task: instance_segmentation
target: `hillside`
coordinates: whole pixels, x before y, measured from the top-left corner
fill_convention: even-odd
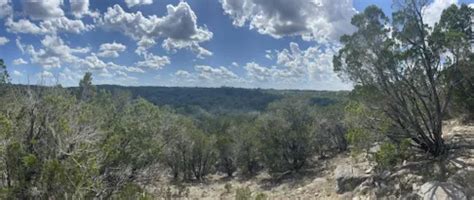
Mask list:
[[[320,91],[298,90],[284,90],[262,89],[252,89],[225,87],[216,88],[184,87],[169,87],[147,86],[130,87],[114,85],[98,85],[97,88],[106,90],[111,92],[122,91],[129,91],[134,98],[141,97],[159,106],[168,105],[182,112],[187,113],[193,112],[194,109],[201,108],[211,113],[238,112],[263,111],[270,103],[286,97],[295,96],[303,98],[309,98],[311,103],[315,105],[325,106],[333,104],[343,100],[347,95],[348,91]]]

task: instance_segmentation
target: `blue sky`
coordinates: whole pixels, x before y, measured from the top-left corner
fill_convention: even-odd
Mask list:
[[[14,83],[49,84],[59,83],[68,86],[76,85],[85,71],[91,71],[97,84],[183,86],[217,87],[225,86],[257,88],[336,90],[351,89],[351,84],[340,80],[332,71],[332,55],[339,49],[338,39],[341,35],[350,33],[354,30],[350,23],[351,17],[373,3],[382,8],[387,14],[391,14],[391,1],[369,0],[192,0],[185,1],[173,0],[54,0],[37,1],[29,0],[0,0],[0,58],[4,59]],[[453,3],[473,3],[474,0],[436,0],[427,5],[425,17],[428,23],[435,23],[443,9]]]

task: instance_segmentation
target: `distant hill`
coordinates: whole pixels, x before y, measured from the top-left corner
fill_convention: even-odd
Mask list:
[[[348,92],[344,91],[339,92],[327,91],[290,90],[256,89],[250,89],[226,87],[215,88],[183,87],[167,87],[145,86],[131,87],[112,85],[98,85],[97,89],[104,89],[112,92],[118,90],[130,91],[133,97],[141,97],[157,105],[168,105],[183,112],[193,112],[193,110],[201,108],[209,112],[215,113],[233,111],[247,112],[254,111],[261,111],[265,109],[269,103],[278,100],[287,96],[299,96],[311,99],[311,103],[322,106],[334,104],[346,96]]]

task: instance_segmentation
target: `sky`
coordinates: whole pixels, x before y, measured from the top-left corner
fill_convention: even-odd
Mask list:
[[[13,82],[23,84],[60,84],[66,86],[76,86],[85,72],[93,72],[94,84],[114,84],[132,86],[149,85],[156,86],[216,87],[225,86],[255,88],[330,90],[347,90],[352,88],[352,84],[339,78],[332,70],[332,57],[341,46],[338,41],[341,35],[352,33],[355,29],[350,23],[352,16],[362,11],[369,5],[377,5],[389,16],[392,11],[392,1],[386,0],[117,0],[0,0],[0,58],[4,60]],[[423,15],[430,26],[439,19],[443,9],[452,4],[468,3],[474,5],[474,0],[435,0],[425,7]]]

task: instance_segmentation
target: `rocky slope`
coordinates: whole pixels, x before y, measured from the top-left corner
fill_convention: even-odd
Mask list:
[[[312,167],[296,174],[287,174],[279,179],[271,178],[265,171],[252,179],[232,178],[227,178],[222,175],[212,175],[205,182],[176,184],[168,182],[169,178],[165,177],[154,186],[150,187],[150,191],[165,199],[235,199],[236,194],[243,192],[255,199],[294,199],[412,199],[474,199],[474,125],[461,125],[455,121],[445,123],[444,138],[452,148],[450,155],[439,159],[428,159],[422,154],[417,158],[403,163],[389,171],[375,171],[373,164],[362,157],[353,158],[348,154],[340,154],[326,160],[317,160]]]

